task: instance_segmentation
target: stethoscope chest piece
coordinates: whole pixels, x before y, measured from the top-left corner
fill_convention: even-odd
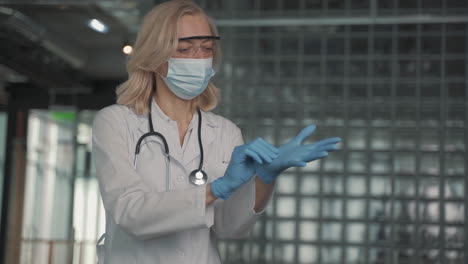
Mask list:
[[[189,178],[190,182],[195,185],[199,186],[203,185],[207,183],[207,174],[202,170],[195,170],[190,173]]]

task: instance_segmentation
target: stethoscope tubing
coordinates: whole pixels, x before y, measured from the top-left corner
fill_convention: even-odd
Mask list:
[[[152,103],[153,97],[151,96],[149,101],[149,105],[148,120],[149,131],[141,136],[138,140],[135,149],[135,164],[136,162],[136,158],[140,151],[141,144],[144,139],[150,136],[155,136],[161,139],[163,143],[165,152],[168,160],[169,160],[169,147],[167,142],[164,136],[160,133],[155,131],[153,126],[151,110]],[[206,181],[207,176],[203,169],[204,155],[204,151],[201,136],[201,128],[202,118],[200,109],[197,106],[198,120],[198,140],[200,152],[200,160],[198,170],[193,171],[189,176],[190,180],[196,185],[203,185],[205,182],[202,184],[197,184],[192,181],[191,177],[198,172],[204,173],[204,180]]]

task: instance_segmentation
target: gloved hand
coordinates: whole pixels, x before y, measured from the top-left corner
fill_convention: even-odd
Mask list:
[[[250,180],[255,173],[254,164],[263,164],[271,162],[278,156],[278,149],[261,138],[257,138],[257,139],[249,143],[236,147],[233,151],[229,165],[224,176],[217,179],[211,183],[211,191],[215,196],[224,200],[228,199],[233,192],[242,185]]]
[[[280,173],[291,167],[304,167],[309,162],[328,156],[328,152],[338,149],[336,144],[342,140],[337,137],[325,139],[312,144],[308,144],[304,145],[302,144],[305,139],[312,135],[316,128],[316,125],[309,125],[301,130],[298,135],[287,143],[279,147],[279,154],[277,158],[270,163],[266,164],[255,163],[255,170],[257,174],[262,180],[264,182],[268,184],[273,182]]]

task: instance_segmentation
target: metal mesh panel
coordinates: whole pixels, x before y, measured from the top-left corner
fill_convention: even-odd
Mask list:
[[[198,1],[220,20],[223,50],[223,63],[215,80],[222,92],[222,104],[216,111],[231,119],[242,128],[246,142],[260,135],[277,146],[296,135],[304,125],[317,124],[318,130],[309,142],[332,136],[343,137],[342,149],[320,162],[313,162],[304,168],[288,170],[279,178],[274,196],[265,214],[257,224],[250,237],[242,240],[224,240],[219,243],[219,249],[226,263],[466,263],[465,225],[466,163],[468,106],[466,102],[468,69],[468,28],[466,20],[454,21],[448,19],[467,12],[467,1]],[[417,17],[401,17],[399,22],[397,14],[445,14],[440,22],[422,21]],[[312,20],[289,25],[276,25],[280,18],[301,15]],[[243,16],[255,18],[273,16],[277,18],[268,20],[272,25],[255,26],[255,20],[250,20],[251,26],[245,26]],[[374,18],[376,14],[390,16],[386,23],[373,23],[365,18]],[[358,20],[348,15],[365,15]]]

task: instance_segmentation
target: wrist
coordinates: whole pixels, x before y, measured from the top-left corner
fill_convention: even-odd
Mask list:
[[[264,183],[269,184],[273,183],[276,179],[276,177],[280,174],[278,173],[266,170],[262,168],[261,169],[261,164],[260,166],[256,166],[256,167],[255,171],[257,175]]]
[[[205,201],[206,206],[207,206],[213,203],[217,198],[213,193],[211,190],[211,184],[207,184],[206,187],[206,203]]]
[[[223,200],[227,200],[230,196],[232,192],[228,187],[227,189],[228,184],[224,181],[224,177],[220,177],[212,182],[210,185],[210,190],[211,192],[214,196]]]

